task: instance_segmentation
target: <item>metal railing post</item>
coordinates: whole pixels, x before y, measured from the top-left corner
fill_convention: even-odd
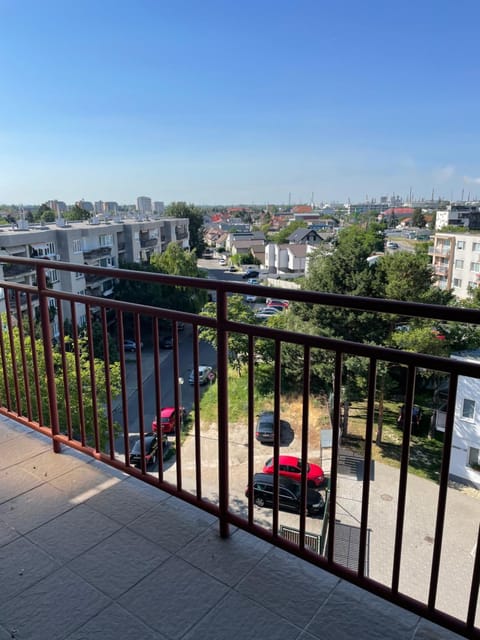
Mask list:
[[[50,328],[50,318],[48,304],[48,291],[45,267],[38,265],[36,267],[40,312],[42,340],[43,342],[46,374],[46,378],[51,428],[53,443],[53,449],[55,453],[61,453],[61,445],[54,437],[60,434],[57,401],[54,364],[52,346],[52,338]]]

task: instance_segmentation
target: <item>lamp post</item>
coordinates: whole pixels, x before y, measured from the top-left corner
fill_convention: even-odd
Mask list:
[[[182,395],[182,386],[184,383],[184,378],[179,376],[178,381],[179,401],[180,422],[181,426],[182,428],[183,426],[183,416]]]

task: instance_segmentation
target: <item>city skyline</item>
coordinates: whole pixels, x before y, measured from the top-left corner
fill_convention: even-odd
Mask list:
[[[0,203],[34,204],[56,199],[71,203],[83,199],[134,203],[142,192],[166,203],[182,200],[199,204],[281,204],[310,202],[353,202],[393,195],[460,200],[475,197],[480,186],[479,135],[476,110],[478,63],[475,28],[480,9],[473,0],[458,3],[406,1],[399,6],[374,0],[366,7],[350,0],[336,6],[318,0],[242,2],[237,4],[220,1],[139,2],[87,1],[78,5],[51,0],[45,2],[0,0],[0,17],[3,27],[0,45],[0,70],[4,88],[0,108]]]

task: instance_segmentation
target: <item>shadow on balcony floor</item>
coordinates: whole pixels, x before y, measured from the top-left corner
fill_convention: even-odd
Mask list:
[[[9,420],[0,419],[0,640],[10,638],[40,640],[122,639],[139,638],[143,640],[253,638],[313,640],[331,638],[451,639],[459,637],[361,590],[238,529],[226,541],[219,537],[215,518],[160,491],[72,451],[54,454],[47,439]]]

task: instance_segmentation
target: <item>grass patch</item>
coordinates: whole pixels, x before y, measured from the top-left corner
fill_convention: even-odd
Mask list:
[[[439,477],[443,447],[443,442],[441,436],[427,437],[429,422],[429,414],[425,410],[417,433],[412,434],[410,442],[409,471],[414,474],[431,480],[437,481]],[[399,403],[385,402],[382,441],[378,446],[375,442],[377,430],[374,424],[372,452],[373,459],[396,467],[400,466],[403,432],[398,428],[397,419],[399,412]],[[366,403],[356,403],[350,407],[349,435],[343,438],[344,445],[359,453],[364,451],[365,443]]]

